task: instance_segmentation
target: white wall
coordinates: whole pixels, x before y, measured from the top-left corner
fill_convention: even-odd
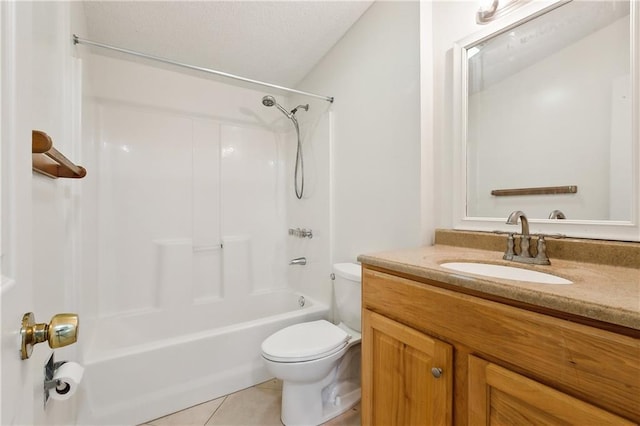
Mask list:
[[[420,245],[422,241],[420,167],[421,152],[420,139],[420,65],[419,2],[375,2],[351,29],[301,82],[297,88],[336,97],[332,108],[332,128],[333,140],[331,149],[332,187],[333,262],[354,261],[359,254]]]
[[[434,180],[436,184],[433,190],[435,223],[438,228],[451,228],[453,224],[453,197],[452,172],[454,147],[453,126],[453,101],[452,97],[453,89],[453,62],[452,47],[454,43],[481,29],[475,22],[475,15],[478,5],[476,1],[433,1],[432,6],[432,25],[421,26],[421,39],[433,39],[433,93],[422,92],[423,97],[433,96],[434,109],[433,120]]]

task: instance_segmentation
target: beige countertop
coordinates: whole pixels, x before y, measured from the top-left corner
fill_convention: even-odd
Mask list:
[[[636,268],[598,264],[551,258],[552,266],[527,265],[502,260],[503,252],[445,245],[433,246],[363,255],[357,257],[361,263],[412,276],[432,280],[459,287],[583,317],[640,330],[640,265]],[[440,266],[444,262],[461,262],[461,261],[490,263],[525,268],[556,275],[570,280],[574,284],[564,285],[540,284],[504,279],[500,279],[453,271]]]

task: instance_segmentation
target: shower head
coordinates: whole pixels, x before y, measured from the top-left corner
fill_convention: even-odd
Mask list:
[[[274,97],[270,95],[267,95],[262,98],[262,102],[264,106],[271,107],[275,105],[287,118],[292,119],[293,115],[293,114],[290,113],[279,104],[276,101]]]
[[[275,99],[273,96],[267,95],[262,98],[262,102],[264,106],[271,107],[275,105],[276,103]]]
[[[303,105],[299,105],[289,112],[279,104],[278,104],[273,96],[269,95],[265,95],[262,99],[262,104],[267,107],[271,107],[275,105],[293,124],[296,131],[297,139],[297,144],[296,159],[294,175],[294,183],[296,198],[302,199],[304,188],[304,170],[302,154],[302,149],[299,124],[295,114],[299,108],[308,111],[309,105],[307,104]],[[301,177],[299,181],[298,177],[298,172],[300,169]]]

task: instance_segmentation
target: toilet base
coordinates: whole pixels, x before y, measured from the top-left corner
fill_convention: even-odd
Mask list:
[[[320,423],[323,423],[346,412],[355,406],[361,400],[361,389],[359,383],[342,383],[342,385],[347,385],[351,390],[347,392],[342,391],[339,396],[335,399],[333,403],[327,404],[324,407],[323,414],[323,418]]]
[[[361,400],[360,375],[360,344],[358,343],[347,352],[339,364],[324,378],[318,382],[308,383],[302,383],[291,381],[283,381],[281,420],[285,426],[300,426],[319,425],[347,411],[356,405]]]
[[[358,383],[354,382],[344,382],[337,384],[332,388],[341,389],[339,393],[332,397],[331,395],[332,391],[322,392],[322,398],[318,397],[317,388],[311,389],[301,389],[301,386],[293,384],[287,384],[286,381],[283,385],[283,400],[281,416],[282,423],[286,426],[308,426],[321,424],[347,411],[356,405],[361,400],[361,390]],[[331,385],[324,389],[332,389]],[[345,392],[345,388],[350,390]]]

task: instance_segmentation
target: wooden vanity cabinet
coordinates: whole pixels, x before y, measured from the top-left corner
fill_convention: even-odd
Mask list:
[[[556,424],[569,425],[631,425],[636,424],[614,414],[523,376],[512,371],[474,356],[469,356],[469,397],[468,418],[470,425],[481,425],[500,424],[517,425],[521,424],[552,425]]]
[[[505,303],[459,292],[445,284],[401,277],[365,265],[363,269],[362,425],[419,425],[558,424],[592,425],[640,423],[640,339],[635,337],[510,305]],[[442,370],[439,378],[434,377],[433,368]]]
[[[362,387],[371,390],[362,396],[362,423],[376,425],[429,425],[450,424],[452,417],[451,409],[452,397],[452,346],[428,336],[402,324],[365,309],[363,315],[363,342],[367,342],[367,350],[363,352],[362,375]]]

